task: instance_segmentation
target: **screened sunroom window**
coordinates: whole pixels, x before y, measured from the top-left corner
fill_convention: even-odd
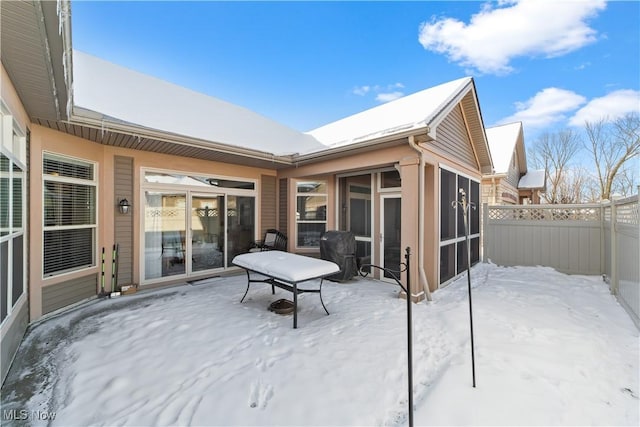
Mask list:
[[[464,221],[461,208],[456,202],[460,200],[459,189],[464,189],[469,202],[476,208],[468,211],[469,243],[472,266],[479,261],[480,247],[480,187],[479,182],[446,169],[440,169],[440,284],[445,283],[464,271],[468,268],[467,249]]]
[[[44,225],[43,248],[44,276],[50,276],[95,266],[96,202],[97,186],[95,168],[93,163],[52,154],[45,154],[43,160],[43,217]]]

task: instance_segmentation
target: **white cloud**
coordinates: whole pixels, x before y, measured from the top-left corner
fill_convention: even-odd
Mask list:
[[[515,105],[517,112],[511,116],[504,119],[499,122],[501,124],[522,121],[525,128],[540,128],[561,121],[566,120],[567,114],[574,111],[586,102],[586,98],[574,92],[562,89],[551,87],[542,90],[525,102],[517,102]]]
[[[628,89],[622,89],[610,93],[602,97],[592,99],[586,105],[576,112],[574,116],[570,119],[569,124],[573,126],[583,126],[585,121],[594,122],[602,119],[607,120],[614,120],[632,112],[640,113],[640,91]]]
[[[363,96],[367,94],[371,89],[371,87],[366,85],[362,86],[356,87],[352,90],[352,93],[356,95]]]
[[[403,83],[397,82],[385,86],[377,85],[372,86],[370,85],[364,85],[355,87],[351,92],[356,95],[360,96],[364,96],[370,93],[375,95],[375,100],[382,103],[395,100],[404,96],[405,94],[400,90],[405,87]]]
[[[607,6],[605,0],[560,1],[552,0],[500,1],[495,8],[489,3],[484,4],[480,12],[472,16],[468,24],[454,18],[433,19],[429,22],[422,23],[419,30],[419,41],[425,49],[445,55],[452,61],[466,67],[474,68],[484,73],[505,74],[514,70],[509,63],[513,58],[524,56],[542,56],[549,57],[560,56],[594,42],[597,37],[596,31],[588,26],[587,21]]]
[[[378,93],[376,97],[376,100],[383,103],[392,101],[401,97],[404,96],[404,93],[399,91],[393,91],[395,92]]]

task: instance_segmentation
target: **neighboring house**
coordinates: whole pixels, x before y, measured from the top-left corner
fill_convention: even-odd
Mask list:
[[[494,173],[473,78],[461,78],[408,96],[303,134],[238,106],[150,77],[72,50],[69,2],[1,2],[2,74],[1,268],[2,310],[2,378],[29,323],[96,296],[101,289],[101,258],[105,248],[105,277],[111,278],[112,245],[119,244],[118,284],[138,284],[143,289],[189,281],[234,270],[230,261],[270,228],[277,228],[289,235],[289,251],[318,257],[321,232],[333,229],[354,231],[358,257],[397,270],[408,246],[412,252],[411,298],[419,301],[466,269],[465,240],[462,219],[452,202],[458,198],[458,188],[464,188],[472,201],[479,205],[481,176]],[[472,263],[479,261],[480,245],[479,209],[470,217]],[[104,288],[112,288],[108,278]]]
[[[482,202],[493,205],[500,204],[523,204],[540,202],[540,193],[545,191],[545,170],[528,170],[522,123],[516,122],[486,129],[486,135],[489,145],[494,167],[493,173],[482,175]]]

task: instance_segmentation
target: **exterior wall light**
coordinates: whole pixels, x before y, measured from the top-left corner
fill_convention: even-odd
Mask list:
[[[118,205],[119,209],[119,212],[122,214],[127,214],[129,211],[131,207],[131,205],[127,199],[125,198],[121,200],[120,200]]]

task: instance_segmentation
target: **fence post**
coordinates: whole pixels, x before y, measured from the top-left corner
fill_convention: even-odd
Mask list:
[[[487,262],[487,237],[488,235],[487,230],[489,211],[488,207],[488,203],[482,203],[482,232],[481,236],[482,242],[481,246],[482,254],[482,258],[483,262]]]
[[[617,223],[616,214],[616,202],[612,196],[611,203],[611,218],[610,231],[611,235],[610,242],[611,249],[610,250],[610,267],[611,271],[610,286],[610,291],[613,295],[617,295],[618,291],[617,257],[616,221]]]

